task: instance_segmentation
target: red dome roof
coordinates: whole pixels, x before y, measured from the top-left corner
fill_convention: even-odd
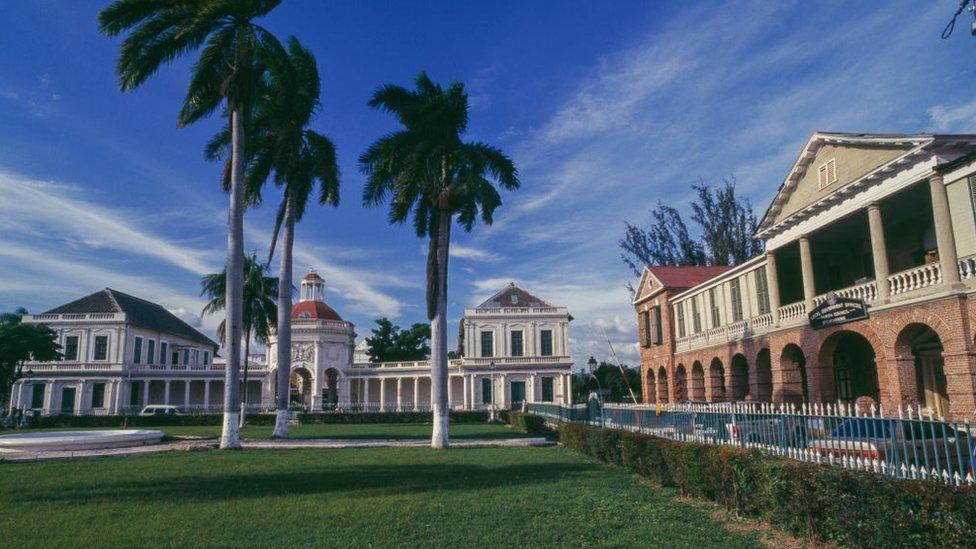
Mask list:
[[[291,316],[292,320],[342,320],[338,313],[333,309],[324,303],[319,301],[303,301],[293,306]]]
[[[314,271],[311,271],[303,277],[303,280],[314,281],[323,281],[325,280]]]

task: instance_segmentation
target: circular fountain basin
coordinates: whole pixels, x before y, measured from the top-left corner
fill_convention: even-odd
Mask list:
[[[33,432],[7,435],[0,435],[0,452],[7,451],[35,452],[58,451],[90,450],[139,446],[159,443],[164,435],[163,431],[155,430],[101,430]]]

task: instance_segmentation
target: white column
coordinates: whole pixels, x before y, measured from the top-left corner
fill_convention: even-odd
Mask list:
[[[396,379],[396,410],[399,412],[403,410],[402,402],[403,392],[402,382],[403,378],[398,376]]]
[[[462,376],[463,396],[463,409],[467,410],[471,409],[470,406],[470,397],[469,380],[469,376]]]
[[[209,408],[210,384],[210,380],[204,380],[204,391],[203,404],[205,411]]]
[[[781,305],[780,298],[778,278],[778,274],[775,256],[774,252],[766,252],[766,271],[769,301],[770,305],[770,310],[772,317],[772,322],[777,325],[780,320],[780,316],[779,309]],[[728,317],[731,318],[731,312]]]
[[[419,390],[420,376],[414,376],[413,381],[413,411],[419,411]]]
[[[449,373],[447,377],[448,381],[448,389],[447,393],[448,401],[448,409],[451,409],[453,404],[453,377]]]
[[[954,286],[960,284],[960,278],[958,270],[958,259],[950,213],[946,188],[941,174],[935,174],[929,178],[930,189],[939,259],[943,283],[950,286]]]
[[[148,405],[149,401],[150,380],[144,380],[143,385],[142,405],[144,407]]]
[[[170,403],[170,380],[166,379],[164,382],[165,391],[164,396],[164,404],[169,405]]]
[[[190,403],[190,386],[191,380],[184,380],[184,407],[188,407]]]
[[[469,395],[471,410],[474,410],[478,408],[478,404],[476,385],[477,385],[476,381],[477,379],[474,374],[469,374],[469,389],[470,393]]]
[[[386,412],[385,397],[385,378],[382,377],[378,378],[380,385],[380,411]]]
[[[370,404],[369,397],[369,392],[370,378],[363,378],[363,410],[368,412],[369,402]]]
[[[804,299],[807,313],[813,309],[813,300],[816,295],[814,273],[812,262],[812,253],[808,237],[804,235],[799,238],[799,245],[801,264],[802,278],[804,293]]]
[[[568,373],[563,376],[564,380],[564,404],[568,406],[572,404],[572,374]]]
[[[496,401],[501,408],[506,409],[509,407],[508,398],[508,387],[506,375],[504,373],[500,375],[500,387],[499,396],[500,398]]]
[[[889,273],[889,265],[886,247],[882,216],[881,215],[880,204],[876,202],[872,202],[868,207],[868,216],[870,237],[872,248],[872,255],[875,274],[875,282],[878,298],[883,301],[887,299],[889,295],[889,288],[887,280]]]

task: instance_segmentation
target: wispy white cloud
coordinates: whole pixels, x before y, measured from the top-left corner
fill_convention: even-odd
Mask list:
[[[0,203],[0,225],[7,231],[20,231],[37,236],[42,234],[49,238],[65,239],[93,248],[108,248],[129,254],[150,257],[199,275],[215,271],[219,265],[220,250],[196,249],[181,245],[169,239],[139,228],[132,220],[140,217],[120,209],[110,209],[81,197],[83,190],[67,185],[31,179],[0,170],[0,193],[4,198]]]
[[[976,99],[969,102],[954,106],[940,105],[933,106],[928,110],[928,114],[936,129],[943,131],[959,129],[963,129],[969,131],[976,125]]]

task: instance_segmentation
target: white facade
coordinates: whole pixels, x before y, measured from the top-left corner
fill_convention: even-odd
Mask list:
[[[51,363],[28,363],[24,371],[29,373],[13,385],[10,409],[32,410],[40,414],[110,415],[136,413],[148,404],[170,404],[192,411],[219,411],[223,401],[224,361],[214,357],[215,344],[197,332],[197,338],[137,326],[126,312],[53,313],[25,316],[24,322],[45,324],[56,331],[66,359]],[[495,296],[505,296],[515,291],[521,299],[515,307],[488,302],[465,311],[460,336],[464,357],[449,361],[449,399],[452,409],[518,408],[523,401],[571,403],[571,362],[568,346],[568,324],[572,318],[565,308],[542,303],[513,284]],[[324,303],[325,282],[312,272],[303,279],[299,300],[293,310],[291,380],[294,403],[308,410],[356,410],[409,411],[430,409],[430,367],[428,361],[369,363],[356,350],[356,328]],[[251,412],[275,407],[276,344],[273,336],[264,357],[251,355],[247,369],[247,399]],[[481,346],[482,333],[491,333],[491,352]]]

